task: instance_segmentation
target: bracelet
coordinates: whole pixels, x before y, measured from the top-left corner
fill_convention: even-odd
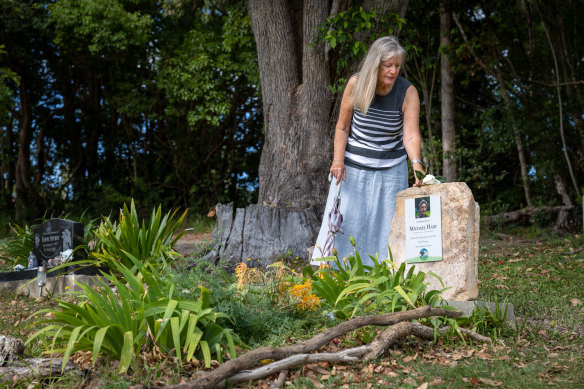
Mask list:
[[[420,160],[415,159],[411,160],[411,163],[412,165],[416,163],[422,164],[422,161]]]

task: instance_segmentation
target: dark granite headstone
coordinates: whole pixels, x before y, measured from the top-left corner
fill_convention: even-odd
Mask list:
[[[84,224],[64,219],[50,219],[41,225],[33,229],[34,236],[33,251],[40,265],[44,262],[48,262],[48,260],[59,256],[61,252],[70,249],[74,249],[83,243]],[[74,259],[79,259],[78,255],[79,251],[74,254]]]

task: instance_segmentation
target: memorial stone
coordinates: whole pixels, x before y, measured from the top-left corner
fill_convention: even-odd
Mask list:
[[[457,182],[423,186],[409,188],[398,193],[396,200],[396,209],[392,223],[389,243],[393,256],[393,260],[398,266],[406,260],[406,200],[431,196],[440,196],[442,252],[442,260],[424,263],[406,264],[407,269],[414,265],[418,271],[433,272],[441,278],[445,286],[443,287],[438,279],[428,274],[426,279],[430,284],[429,288],[434,289],[450,288],[441,294],[444,299],[449,300],[462,301],[475,300],[478,296],[478,255],[479,223],[480,217],[478,203],[475,202],[471,191],[465,183]],[[434,208],[433,212],[439,211]]]
[[[33,247],[33,252],[37,259],[38,264],[47,263],[51,260],[59,256],[63,252],[67,250],[73,250],[83,243],[84,224],[65,219],[50,219],[41,225],[33,229],[34,238]],[[74,259],[79,259],[77,251],[74,255]]]

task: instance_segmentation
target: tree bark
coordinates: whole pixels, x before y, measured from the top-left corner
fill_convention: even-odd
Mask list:
[[[326,88],[329,83],[328,69],[322,45],[309,46],[314,28],[328,17],[327,2],[306,1],[302,10],[301,25],[296,25],[293,10],[302,2],[248,0],[249,15],[257,46],[264,112],[265,138],[259,169],[259,203],[299,208],[320,207],[327,189],[326,175],[330,153],[329,117],[330,99]],[[297,45],[294,39],[294,30],[302,30],[302,41]]]
[[[456,149],[455,112],[454,93],[454,79],[448,56],[448,52],[452,44],[450,37],[452,15],[447,1],[442,1],[440,9],[440,57],[441,79],[441,88],[440,92],[441,100],[442,145],[443,151],[443,175],[449,183],[458,181],[458,170],[456,161],[454,157]]]

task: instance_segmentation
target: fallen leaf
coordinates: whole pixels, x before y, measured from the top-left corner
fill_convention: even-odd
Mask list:
[[[477,354],[477,355],[480,359],[485,360],[491,359],[493,357],[490,354],[482,352],[478,353]]]
[[[386,375],[392,378],[395,378],[399,376],[398,374],[392,371],[391,371],[387,373],[386,374]]]
[[[315,378],[309,377],[309,378],[314,386],[314,387],[318,389],[322,389],[326,387],[325,386],[317,380]]]
[[[572,307],[574,307],[578,306],[581,302],[578,298],[574,298],[570,300],[570,303]]]
[[[321,366],[309,364],[311,365],[305,365],[306,368],[311,370],[320,374],[325,374],[323,375],[329,374],[329,371],[320,367]]]
[[[410,385],[416,385],[416,381],[411,377],[406,377],[408,378],[404,379],[403,383]]]
[[[502,382],[489,379],[485,378],[479,378],[479,381],[487,385],[496,387],[501,386],[502,386]]]
[[[441,385],[446,383],[446,381],[445,381],[440,378],[435,378],[431,383],[430,381],[430,386],[434,386]]]
[[[559,354],[557,353],[550,353],[546,356],[549,358],[554,358],[558,357]]]
[[[419,387],[418,385],[417,389],[427,389],[429,384],[426,382],[422,383]]]

